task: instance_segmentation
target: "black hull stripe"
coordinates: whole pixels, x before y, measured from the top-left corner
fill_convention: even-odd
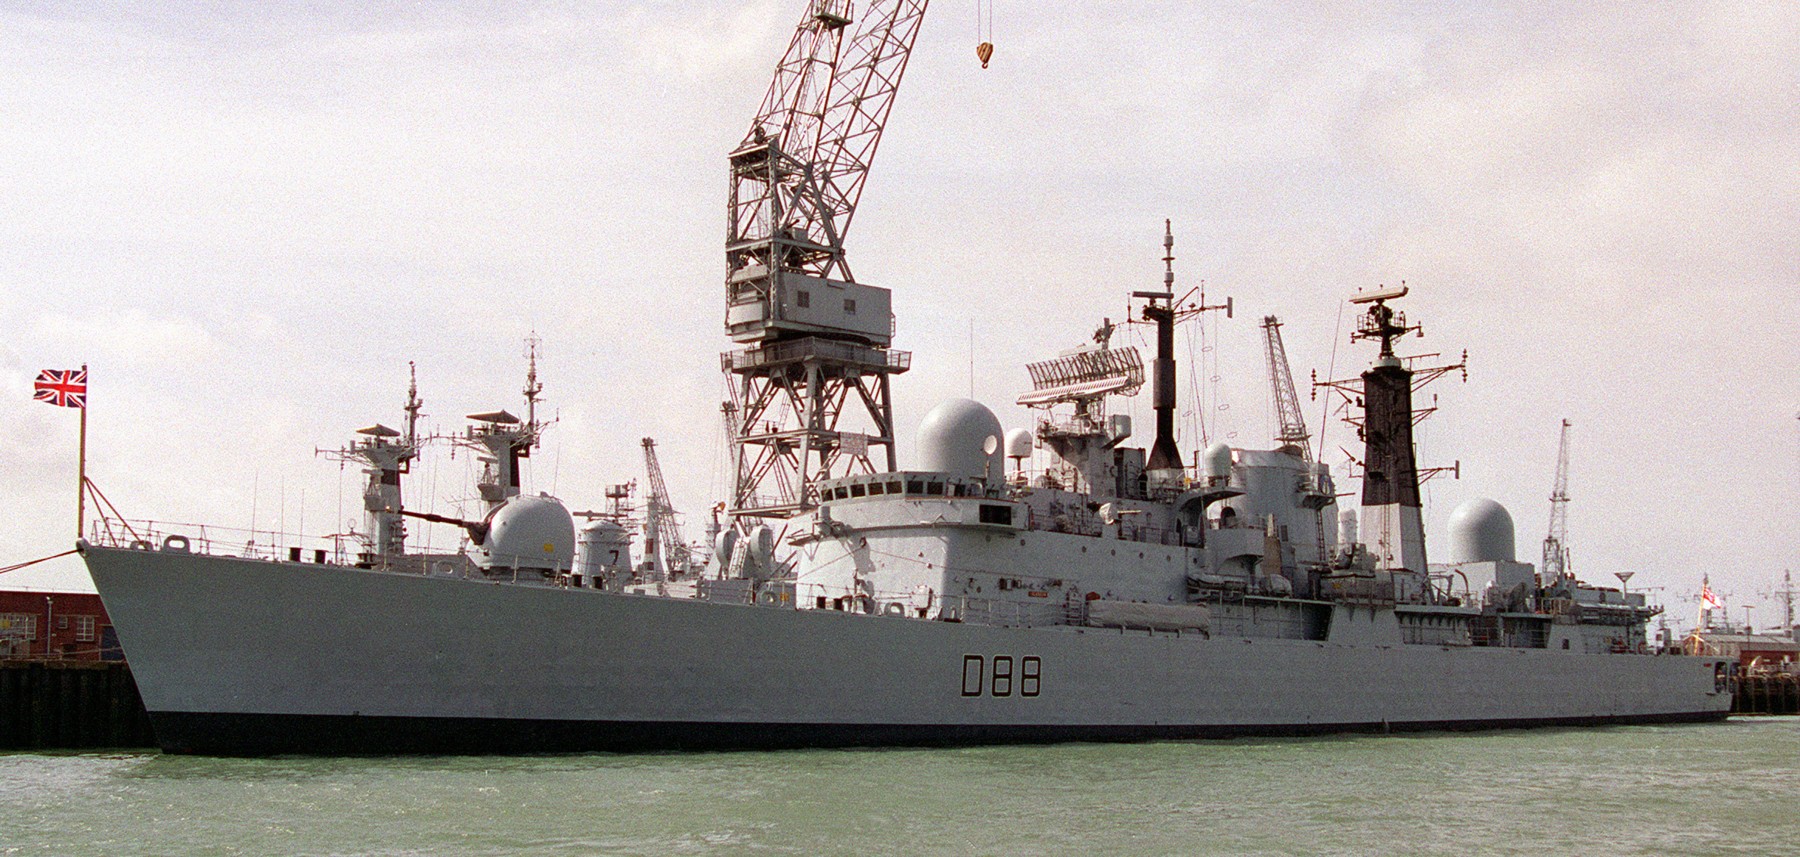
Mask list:
[[[1708,722],[1724,721],[1728,712],[1705,711],[1639,715],[1373,723],[1230,725],[1139,725],[1135,726],[832,724],[570,721],[461,718],[151,712],[156,736],[164,752],[218,756],[311,755],[521,754],[606,751],[616,752],[1052,743],[1074,741],[1117,742],[1248,737],[1291,737],[1341,733],[1449,731],[1551,727]]]

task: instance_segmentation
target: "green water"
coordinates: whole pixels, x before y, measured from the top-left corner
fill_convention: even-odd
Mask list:
[[[1712,725],[1180,743],[758,753],[350,759],[207,759],[142,753],[0,755],[0,854],[499,855],[676,854],[977,854],[1800,855],[1800,718],[1761,718]]]

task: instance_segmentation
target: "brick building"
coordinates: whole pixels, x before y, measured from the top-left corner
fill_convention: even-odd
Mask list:
[[[107,614],[97,594],[87,593],[0,590],[0,659],[123,660],[123,655]]]
[[[1721,632],[1711,629],[1697,630],[1686,639],[1684,648],[1691,654],[1731,657],[1737,659],[1742,668],[1778,672],[1793,672],[1800,668],[1800,635],[1793,633],[1786,634]]]

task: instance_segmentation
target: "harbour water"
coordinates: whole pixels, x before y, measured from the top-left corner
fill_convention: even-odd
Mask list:
[[[743,853],[772,854],[1384,854],[1776,855],[1800,849],[1800,718],[1736,718],[1724,724],[1171,743],[836,751],[523,757],[215,759],[140,753],[0,755],[0,855],[549,855]]]

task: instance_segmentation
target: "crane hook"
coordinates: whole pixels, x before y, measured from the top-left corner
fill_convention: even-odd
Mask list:
[[[987,69],[994,50],[992,42],[993,34],[992,24],[993,8],[992,0],[985,2],[977,0],[976,6],[977,28],[977,35],[980,41],[976,49],[976,53],[983,69]]]

